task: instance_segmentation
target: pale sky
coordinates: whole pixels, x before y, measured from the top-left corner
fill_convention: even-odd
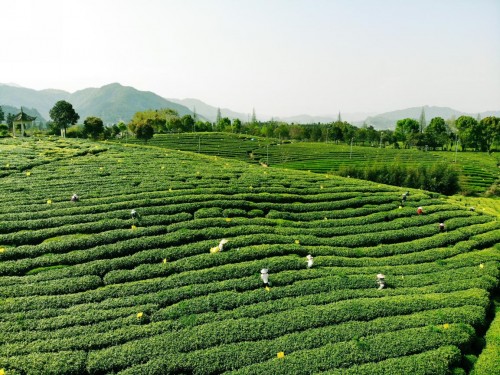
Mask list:
[[[322,115],[358,112],[381,112],[426,105],[445,106],[471,113],[500,109],[500,0],[30,0],[0,0],[0,29],[2,51],[0,55],[0,82],[17,84],[34,89],[56,88],[72,92],[89,87],[98,87],[115,82],[156,93],[166,98],[197,98],[213,106],[248,113],[254,108],[258,116]]]

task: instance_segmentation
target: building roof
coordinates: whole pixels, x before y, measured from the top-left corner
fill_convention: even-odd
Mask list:
[[[13,121],[18,122],[30,122],[35,120],[36,118],[37,117],[33,117],[23,112],[22,108],[21,107],[21,112],[14,117]]]

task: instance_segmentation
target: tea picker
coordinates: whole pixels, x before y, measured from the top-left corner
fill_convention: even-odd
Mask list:
[[[313,256],[310,254],[306,256],[307,260],[307,268],[311,268],[314,262],[313,260]]]
[[[261,278],[263,282],[265,287],[269,287],[269,280],[268,269],[265,269],[265,268],[261,270]]]
[[[385,275],[384,275],[380,273],[378,274],[377,275],[377,283],[379,286],[378,290],[384,289],[386,285],[385,284]]]
[[[423,214],[423,210],[422,207],[418,207],[417,210],[417,214],[419,215]]]
[[[223,245],[227,243],[229,241],[226,239],[222,239],[218,245],[214,247],[210,248],[210,253],[214,253],[221,252],[223,249]]]
[[[79,201],[79,196],[75,193],[74,193],[71,198],[71,202],[75,202]]]
[[[138,214],[136,210],[134,209],[132,209],[130,213],[132,219],[136,219],[138,218]]]
[[[440,222],[442,223],[439,223],[439,230],[440,232],[444,232],[445,230],[445,226],[444,222]]]
[[[406,201],[409,194],[409,191],[406,192],[402,194],[401,205],[403,206]]]

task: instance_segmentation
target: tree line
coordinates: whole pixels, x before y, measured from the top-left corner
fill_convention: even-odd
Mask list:
[[[196,114],[180,116],[174,109],[149,110],[136,112],[128,125],[122,122],[107,127],[100,118],[92,116],[85,119],[83,125],[73,126],[79,121],[79,116],[70,103],[62,100],[56,103],[49,113],[51,118],[48,124],[48,133],[64,136],[103,139],[132,135],[146,141],[156,133],[203,132],[221,132],[238,133],[279,139],[281,141],[301,141],[354,144],[363,146],[384,147],[388,146],[409,148],[450,150],[458,147],[462,150],[491,151],[500,144],[500,118],[492,116],[476,119],[470,116],[462,116],[446,120],[440,117],[434,117],[427,126],[423,110],[419,120],[408,118],[398,120],[395,125],[395,130],[376,130],[370,124],[358,127],[340,119],[331,123],[297,124],[274,120],[258,121],[254,110],[251,120],[244,122],[237,118],[232,120],[227,117],[222,117],[218,109],[216,122],[199,119]],[[12,124],[13,115],[7,119],[7,128],[0,126],[0,132],[7,133]],[[0,125],[5,120],[4,114],[0,106]]]

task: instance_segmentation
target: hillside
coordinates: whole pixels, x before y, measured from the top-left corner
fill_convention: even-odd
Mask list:
[[[500,242],[500,223],[493,217],[465,209],[424,191],[412,190],[404,207],[400,207],[401,189],[322,174],[258,166],[216,157],[140,145],[124,145],[55,138],[43,140],[1,139],[0,176],[0,325],[3,343],[0,347],[0,370],[7,374],[221,374],[300,374],[319,373],[340,374],[410,373],[446,374],[452,369],[467,365],[463,358],[474,359],[476,334],[485,328],[490,293],[498,284],[500,254],[493,246]],[[378,291],[377,273],[384,273],[387,287]],[[260,270],[268,269],[270,287],[264,288]],[[314,256],[314,264],[307,268],[307,254]],[[221,252],[216,249],[222,239],[228,240]],[[69,202],[75,192],[80,196],[79,202]],[[439,222],[447,224],[444,232],[438,231]],[[415,214],[418,206],[423,206],[424,215]],[[138,218],[131,217],[131,210],[137,210]]]
[[[500,172],[498,166],[500,159],[494,154],[472,152],[430,151],[425,152],[417,149],[402,149],[356,146],[352,147],[340,144],[311,142],[281,143],[276,139],[270,139],[239,134],[210,132],[206,133],[157,134],[148,144],[166,148],[172,148],[185,151],[193,151],[208,155],[220,156],[253,163],[264,163],[268,165],[315,172],[320,173],[338,173],[341,168],[352,166],[365,167],[369,165],[371,167],[390,164],[397,162],[400,166],[435,165],[445,163],[454,165],[460,176],[461,193],[468,195],[472,194],[479,195],[485,194],[495,183],[500,183]],[[143,142],[130,138],[126,142],[137,143]]]

